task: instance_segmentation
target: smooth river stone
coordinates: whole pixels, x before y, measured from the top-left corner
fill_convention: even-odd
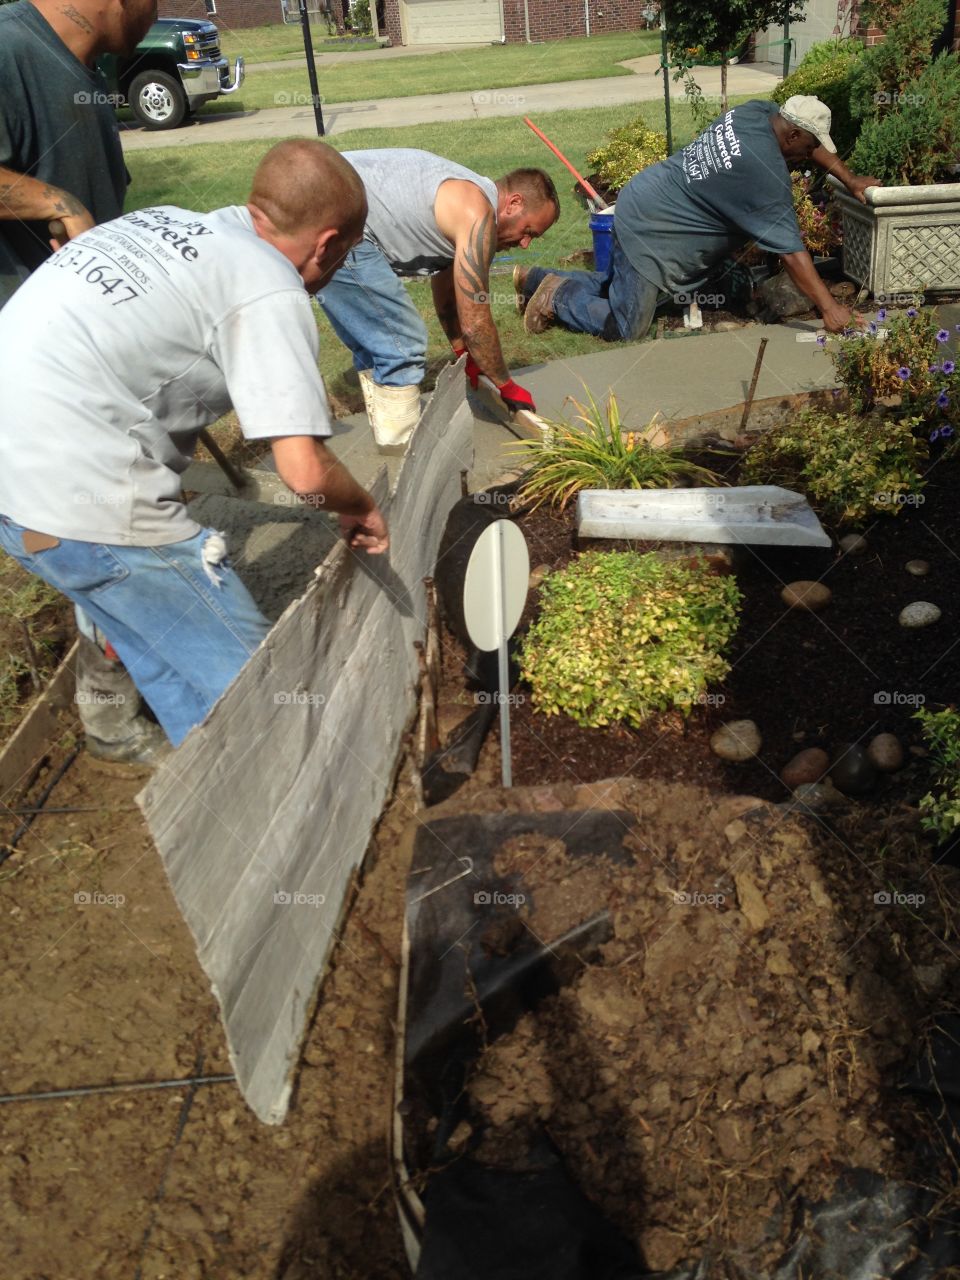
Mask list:
[[[907,562],[905,566],[907,572],[914,576],[921,577],[926,576],[930,571],[930,563],[921,559],[915,559]]]
[[[839,547],[844,554],[855,555],[860,555],[865,553],[868,548],[867,540],[861,535],[854,533],[843,536],[839,541]]]
[[[860,795],[870,790],[876,782],[876,770],[865,749],[858,745],[847,745],[840,748],[830,769],[830,781],[836,789],[847,795]]]
[[[828,769],[830,761],[827,752],[821,748],[813,747],[804,750],[795,755],[781,770],[780,778],[791,791],[803,784],[810,784],[818,782]]]
[[[882,772],[895,772],[902,767],[905,756],[904,749],[898,738],[890,733],[880,733],[873,737],[867,747],[867,755],[872,764]]]
[[[710,746],[714,753],[725,760],[736,763],[744,762],[756,756],[762,744],[762,738],[756,724],[750,720],[736,720],[723,725],[711,735]]]
[[[925,601],[915,601],[908,605],[900,612],[899,619],[900,625],[909,629],[919,629],[937,622],[941,616],[941,610],[935,604]]]
[[[781,599],[790,609],[800,609],[813,612],[821,610],[829,603],[832,596],[831,590],[820,582],[801,580],[788,584],[781,592]]]

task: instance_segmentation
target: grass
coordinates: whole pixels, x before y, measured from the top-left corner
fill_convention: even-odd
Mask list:
[[[304,58],[304,45],[299,22],[290,24],[276,23],[257,27],[232,29],[225,25],[219,16],[214,19],[220,32],[222,53],[232,60],[240,53],[249,63],[300,58]],[[375,39],[366,40],[361,43],[356,37],[343,38],[329,35],[325,24],[313,22],[310,30],[315,53],[354,51],[365,48],[375,49],[380,47]]]
[[[657,51],[660,37],[655,33],[641,32],[554,41],[540,45],[501,45],[397,58],[385,57],[382,50],[372,50],[366,59],[318,67],[321,96],[325,102],[344,102],[445,92],[491,90],[506,87],[628,75],[632,73],[617,63]],[[206,105],[203,111],[232,111],[308,105],[310,89],[305,64],[288,70],[249,71],[239,92]]]
[[[516,311],[510,274],[515,263],[552,265],[591,247],[586,213],[572,198],[573,177],[516,117],[381,129],[360,130],[335,136],[331,141],[340,151],[384,147],[422,147],[495,177],[518,165],[541,165],[553,177],[561,196],[561,220],[527,251],[512,250],[497,257],[491,279],[491,303],[508,366],[514,369],[602,350],[606,344],[595,338],[555,328],[536,336],[527,334]],[[132,207],[171,203],[200,211],[245,202],[254,168],[273,140],[129,152],[126,160],[133,177],[128,204]],[[538,122],[575,165],[579,166],[607,131],[640,116],[650,125],[663,128],[662,103],[647,102],[619,107],[547,113]],[[358,410],[362,403],[349,355],[321,313],[318,321],[321,337],[320,367],[338,412]],[[449,346],[434,313],[429,282],[411,282],[407,288],[429,327],[428,360],[436,371],[449,357]],[[678,104],[673,109],[674,146],[681,146],[696,133],[690,109]]]

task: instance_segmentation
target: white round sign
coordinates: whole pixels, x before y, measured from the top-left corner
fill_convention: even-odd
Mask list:
[[[502,519],[492,522],[477,540],[468,562],[464,583],[464,617],[469,636],[479,650],[488,651],[496,649],[507,641],[518,624],[527,598],[530,568],[528,548],[522,532],[512,520]]]

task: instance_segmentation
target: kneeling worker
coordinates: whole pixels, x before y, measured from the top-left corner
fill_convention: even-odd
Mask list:
[[[341,340],[352,350],[377,444],[389,450],[405,444],[419,417],[419,390],[424,374],[428,335],[425,325],[399,276],[430,276],[436,312],[457,356],[468,352],[467,374],[475,388],[481,372],[493,381],[510,409],[535,408],[531,395],[510,378],[489,303],[489,268],[497,249],[525,247],[551,227],[559,215],[559,200],[552,179],[540,169],[517,169],[494,182],[444,158],[422,150],[396,148],[344,152],[365,183],[369,211],[363,239],[318,299]]]
[[[681,151],[637,174],[622,190],[615,205],[613,257],[607,274],[515,268],[514,281],[527,332],[540,333],[552,322],[611,341],[642,338],[650,327],[658,304],[694,292],[723,258],[754,240],[761,249],[780,255],[790,279],[821,313],[825,329],[838,334],[851,322],[851,311],[835,301],[821,280],[802,241],[793,204],[790,169],[813,161],[835,175],[862,201],[867,186],[879,185],[876,179],[855,176],[839,158],[830,135],[831,111],[814,96],[794,95],[780,107],[769,101],[751,101],[729,110]]]
[[[339,515],[348,543],[376,554],[388,548],[387,525],[371,497],[327,449],[324,439],[331,433],[329,407],[317,365],[318,335],[309,297],[333,274],[362,233],[367,204],[359,177],[336,151],[317,141],[284,142],[267,153],[255,175],[249,204],[204,214],[169,206],[133,212],[84,232],[38,268],[0,312],[0,450],[0,548],[82,607],[113,646],[175,746],[203,719],[270,629],[228,560],[222,536],[191,521],[182,503],[180,476],[194,452],[198,431],[234,407],[246,438],[270,440],[279,475],[296,494]]]

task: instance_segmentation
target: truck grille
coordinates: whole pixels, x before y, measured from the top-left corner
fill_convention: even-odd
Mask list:
[[[210,30],[203,30],[199,32],[196,46],[200,53],[202,58],[215,60],[220,57],[219,33],[216,27],[211,25]]]

